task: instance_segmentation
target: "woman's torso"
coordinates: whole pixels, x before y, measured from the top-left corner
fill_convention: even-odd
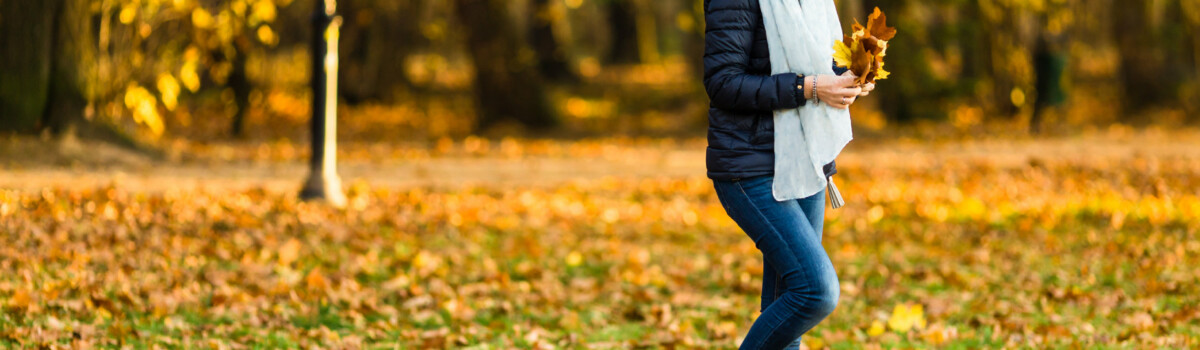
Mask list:
[[[726,180],[774,174],[774,128],[773,111],[730,110],[710,107],[709,114],[709,125],[707,134],[708,144],[706,159],[708,176],[713,179]],[[771,75],[771,68],[768,45],[758,0],[747,1],[723,2],[723,5],[732,4],[735,8],[709,9],[706,1],[706,10],[713,11],[711,16],[719,22],[722,16],[738,16],[733,11],[746,11],[747,17],[752,19],[751,23],[738,22],[732,23],[722,23],[722,27],[714,30],[746,30],[752,26],[753,35],[749,53],[749,60],[745,73],[755,75]],[[831,175],[836,172],[836,166],[832,163],[825,167],[826,174]],[[727,56],[705,57],[705,60],[726,58]]]

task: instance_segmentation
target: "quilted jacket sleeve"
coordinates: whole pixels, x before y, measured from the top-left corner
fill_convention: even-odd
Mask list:
[[[802,84],[803,78],[795,74],[761,75],[747,73],[750,62],[750,52],[754,43],[754,32],[762,18],[749,3],[756,0],[709,0],[705,9],[706,28],[704,63],[704,84],[713,107],[732,110],[769,111],[796,108],[804,103],[803,91],[797,87]]]
[[[849,68],[845,67],[839,67],[834,61],[833,66],[833,70],[835,75],[839,75],[839,76],[849,70]]]

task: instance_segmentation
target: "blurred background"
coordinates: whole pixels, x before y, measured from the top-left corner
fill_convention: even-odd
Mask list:
[[[443,137],[531,135],[582,136],[700,135],[706,124],[706,100],[701,83],[704,21],[701,0],[526,0],[496,1],[342,0],[335,5],[344,22],[340,37],[340,133],[352,140],[434,140]],[[313,7],[312,0],[5,0],[0,3],[0,71],[0,129],[24,133],[60,132],[78,123],[145,143],[169,140],[300,140],[307,130]],[[883,83],[878,93],[856,106],[855,121],[861,135],[888,134],[915,124],[936,128],[938,134],[978,131],[995,124],[1015,132],[1075,133],[1091,127],[1195,124],[1200,110],[1200,2],[1192,0],[1119,1],[1105,0],[871,1],[838,0],[845,27],[878,5],[900,31],[887,62],[895,77]]]
[[[707,98],[701,82],[704,22],[702,0],[331,0],[342,27],[323,36],[314,0],[0,0],[0,348],[414,348],[522,349],[735,348],[758,313],[764,264],[752,241],[728,218],[704,173]],[[1197,348],[1200,338],[1200,95],[1200,0],[836,0],[845,27],[878,6],[899,31],[886,58],[891,77],[852,108],[856,139],[839,158],[837,180],[848,205],[827,212],[823,241],[841,280],[841,301],[833,316],[804,337],[804,349],[967,348]],[[337,42],[337,147],[338,168],[309,169],[314,74],[314,45]],[[342,206],[298,199],[305,175],[338,174],[345,179]]]

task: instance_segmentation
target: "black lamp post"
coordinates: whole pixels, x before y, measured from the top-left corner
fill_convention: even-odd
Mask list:
[[[334,206],[343,207],[346,202],[336,164],[336,145],[338,48],[339,32],[342,18],[336,15],[336,0],[317,0],[313,18],[312,59],[312,95],[311,146],[310,173],[300,194],[302,200],[325,200]]]

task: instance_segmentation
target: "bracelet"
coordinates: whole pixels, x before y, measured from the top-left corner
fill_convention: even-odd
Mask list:
[[[817,83],[818,77],[814,75],[813,79],[812,88],[812,99],[816,105],[820,103],[820,101],[817,95]]]

